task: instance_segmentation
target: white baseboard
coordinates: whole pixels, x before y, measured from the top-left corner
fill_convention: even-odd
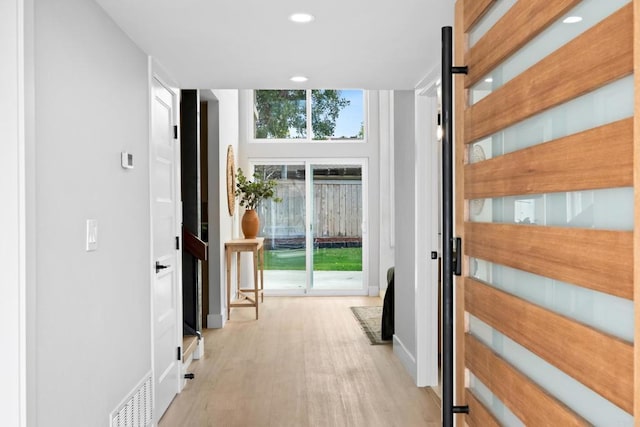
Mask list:
[[[380,289],[376,286],[369,286],[368,289],[368,295],[371,297],[379,296],[380,294]]]
[[[210,314],[208,315],[207,316],[207,327],[209,328],[218,329],[223,328],[225,323],[226,323],[226,319],[224,315],[222,314]]]
[[[417,384],[417,366],[415,357],[410,353],[399,338],[395,334],[393,337],[393,349],[394,353],[400,360],[402,364],[408,372],[414,381],[415,384]]]
[[[204,338],[202,335],[198,341],[197,346],[193,354],[193,360],[197,360],[201,359],[204,355]]]

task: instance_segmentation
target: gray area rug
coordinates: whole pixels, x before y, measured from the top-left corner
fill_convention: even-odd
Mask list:
[[[365,333],[369,339],[372,345],[391,344],[392,340],[384,341],[381,338],[381,330],[382,306],[363,306],[359,307],[350,307],[353,313]]]

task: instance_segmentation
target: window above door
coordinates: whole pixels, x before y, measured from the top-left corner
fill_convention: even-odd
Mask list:
[[[315,89],[311,90],[283,90],[255,90],[253,98],[253,137],[256,142],[352,142],[360,143],[366,140],[365,100],[365,92],[360,90]]]

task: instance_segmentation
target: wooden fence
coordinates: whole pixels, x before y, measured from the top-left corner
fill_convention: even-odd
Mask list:
[[[315,236],[321,238],[353,238],[362,239],[362,182],[349,180],[328,180],[314,183],[313,218],[312,229]],[[270,238],[294,238],[305,237],[305,186],[304,181],[294,180],[280,180],[275,194],[283,200],[279,204],[271,201],[264,202],[258,210],[261,223],[261,235]]]

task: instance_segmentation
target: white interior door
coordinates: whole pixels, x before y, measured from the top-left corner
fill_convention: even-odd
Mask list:
[[[179,392],[180,382],[180,362],[178,358],[178,348],[181,344],[181,300],[180,277],[181,267],[179,253],[175,246],[180,223],[179,182],[179,166],[180,146],[174,130],[177,96],[154,77],[152,85],[152,135],[150,168],[152,203],[153,260],[154,264],[153,295],[153,359],[154,381],[154,413],[158,420],[166,410],[174,397]]]

